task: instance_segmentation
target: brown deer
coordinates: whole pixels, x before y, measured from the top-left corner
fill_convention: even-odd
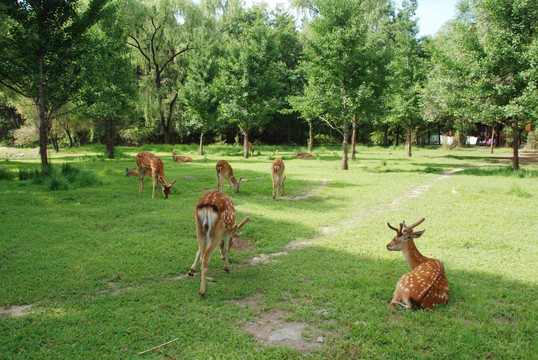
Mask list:
[[[247,216],[238,226],[236,223],[236,215],[234,206],[231,199],[228,195],[216,191],[203,195],[196,204],[194,214],[198,243],[199,247],[193,264],[190,269],[188,275],[193,277],[199,258],[201,262],[201,278],[200,295],[205,298],[206,290],[206,285],[207,271],[211,256],[215,250],[219,245],[222,258],[225,262],[224,268],[225,272],[229,272],[229,251],[231,247],[233,239],[240,238],[241,234],[236,232],[247,222],[251,219]]]
[[[312,155],[309,153],[302,153],[300,149],[297,148],[296,151],[296,158],[299,159],[308,158],[312,158]]]
[[[406,308],[419,308],[430,309],[434,306],[448,302],[449,286],[442,261],[423,256],[418,250],[414,243],[414,239],[420,237],[426,230],[415,232],[412,229],[422,223],[425,219],[423,218],[410,226],[406,226],[405,222],[400,223],[399,230],[388,223],[386,224],[398,233],[388,245],[387,243],[387,249],[391,251],[402,251],[405,258],[413,271],[403,275],[398,282],[390,306],[402,306]]]
[[[254,151],[255,151],[253,144],[250,142],[248,142],[248,147],[249,151],[251,151],[252,156],[254,155]]]
[[[224,179],[227,179],[230,187],[232,190],[232,183],[236,193],[237,193],[242,179],[241,177],[238,182],[234,176],[232,166],[228,162],[224,160],[217,161],[216,167],[217,185],[218,191],[222,192]]]
[[[280,190],[280,196],[283,196],[284,183],[286,179],[283,175],[285,168],[284,162],[280,159],[275,159],[271,166],[271,176],[273,184],[273,192],[272,197],[275,198],[275,190],[276,192],[276,200],[278,200],[278,194]]]
[[[191,157],[185,156],[176,156],[177,152],[178,151],[170,151],[172,154],[172,159],[176,162],[194,162],[194,161]]]
[[[136,162],[138,166],[139,176],[139,193],[141,193],[143,189],[143,177],[149,172],[151,175],[153,183],[153,187],[152,198],[154,198],[157,181],[161,185],[164,199],[167,199],[169,193],[171,188],[174,184],[177,181],[175,180],[170,183],[167,182],[164,173],[164,166],[162,160],[157,156],[151,153],[145,151],[141,151],[136,157]]]
[[[136,172],[134,167],[133,169],[126,168],[126,176],[131,176],[139,178],[139,173]],[[151,173],[149,172],[148,171],[145,175],[145,177],[151,177]]]

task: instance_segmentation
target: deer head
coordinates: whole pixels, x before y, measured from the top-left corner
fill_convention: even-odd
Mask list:
[[[425,231],[414,232],[412,229],[422,223],[425,219],[423,218],[410,226],[407,226],[404,220],[400,225],[399,229],[394,227],[387,223],[388,227],[394,230],[397,234],[387,246],[387,249],[391,251],[400,251],[406,246],[410,239],[419,238]]]

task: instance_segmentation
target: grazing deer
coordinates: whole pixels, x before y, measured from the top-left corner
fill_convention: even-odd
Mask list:
[[[296,151],[296,158],[299,159],[308,158],[312,158],[312,155],[309,153],[302,153],[300,149],[297,148]]]
[[[151,153],[145,151],[141,151],[136,157],[136,162],[138,166],[139,176],[139,193],[141,193],[143,189],[143,177],[149,172],[151,175],[153,183],[153,187],[152,198],[154,198],[156,186],[157,182],[162,186],[163,196],[166,200],[171,188],[174,184],[177,181],[175,180],[170,183],[167,182],[164,173],[164,166],[162,160],[157,156]]]
[[[423,256],[416,247],[413,239],[418,238],[423,234],[425,230],[416,232],[412,229],[422,223],[425,219],[423,218],[409,227],[403,221],[398,229],[387,223],[389,227],[398,233],[387,246],[387,249],[391,251],[402,251],[405,258],[413,271],[403,275],[398,282],[390,306],[394,307],[398,305],[407,308],[422,308],[429,309],[436,305],[443,304],[448,301],[449,285],[445,272],[443,263],[441,261]]]
[[[283,196],[283,192],[284,184],[286,177],[283,177],[283,175],[285,168],[284,162],[280,159],[275,159],[272,164],[271,169],[271,174],[273,185],[273,192],[272,197],[275,198],[275,189],[276,191],[276,200],[278,200],[278,194],[280,190],[280,196]]]
[[[198,244],[199,246],[194,262],[190,269],[188,275],[193,277],[199,258],[201,262],[201,278],[200,295],[205,298],[206,290],[206,283],[207,271],[211,256],[218,245],[220,248],[221,256],[225,263],[224,268],[225,272],[229,272],[229,252],[233,239],[239,239],[242,233],[236,233],[246,222],[250,220],[248,216],[238,225],[236,225],[236,215],[234,206],[229,196],[220,192],[216,191],[204,195],[199,199],[195,207],[194,216],[196,227]]]
[[[238,182],[233,174],[233,170],[231,166],[228,162],[224,160],[217,161],[216,167],[217,185],[218,191],[222,192],[224,179],[228,180],[230,188],[232,189],[232,183],[236,193],[237,193],[242,179],[241,177]]]
[[[255,149],[254,148],[253,144],[250,142],[248,142],[248,147],[249,151],[251,151],[253,157]]]
[[[194,162],[194,161],[191,157],[185,156],[176,156],[177,151],[170,151],[172,154],[172,159],[176,162]]]

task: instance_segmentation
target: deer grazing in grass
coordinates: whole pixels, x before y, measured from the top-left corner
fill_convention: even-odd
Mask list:
[[[308,158],[312,158],[312,155],[309,153],[302,153],[300,149],[298,147],[296,150],[296,158],[299,159]]]
[[[239,181],[234,177],[233,170],[231,166],[228,162],[224,160],[217,161],[216,167],[217,185],[218,191],[222,192],[223,188],[224,179],[227,179],[230,187],[232,190],[232,183],[234,188],[237,194],[242,178],[239,179]]]
[[[278,200],[279,194],[280,191],[280,196],[283,196],[284,183],[286,179],[283,175],[285,168],[284,162],[280,159],[275,159],[271,166],[271,175],[273,186],[273,192],[272,197],[275,198],[275,191],[276,193],[276,200]]]
[[[157,156],[151,153],[145,151],[141,151],[136,157],[136,162],[138,166],[139,188],[139,193],[141,193],[143,189],[143,177],[149,172],[152,178],[153,186],[152,199],[155,195],[155,190],[157,182],[161,185],[164,199],[168,199],[167,198],[171,188],[174,184],[177,181],[175,180],[170,183],[167,182],[164,173],[164,166],[162,160]]]
[[[194,161],[191,157],[185,156],[176,156],[177,152],[178,151],[170,151],[172,154],[172,159],[176,162],[194,162]]]
[[[403,275],[398,282],[390,306],[401,306],[408,309],[419,308],[430,309],[434,306],[448,302],[449,286],[442,261],[423,256],[418,250],[414,243],[414,239],[420,237],[426,230],[415,232],[412,229],[422,223],[425,219],[423,218],[410,226],[406,226],[405,222],[400,223],[399,230],[388,223],[386,224],[398,233],[388,245],[387,243],[387,249],[391,251],[402,251],[405,258],[413,271]]]
[[[216,191],[203,195],[196,204],[194,214],[198,243],[199,247],[193,264],[190,269],[188,275],[193,276],[195,272],[197,263],[200,258],[201,264],[201,278],[200,295],[205,298],[206,290],[206,281],[209,262],[212,254],[218,246],[220,247],[221,257],[225,261],[224,268],[225,272],[229,272],[229,251],[231,247],[233,239],[239,239],[242,233],[236,233],[246,222],[251,219],[247,216],[238,226],[236,223],[236,215],[234,206],[231,199],[228,195]]]

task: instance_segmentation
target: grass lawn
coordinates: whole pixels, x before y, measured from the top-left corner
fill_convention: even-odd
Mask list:
[[[414,148],[412,159],[406,157],[404,148],[361,147],[348,172],[340,170],[340,149],[331,147],[314,148],[314,159],[295,160],[293,147],[256,146],[256,155],[243,160],[241,147],[208,145],[204,156],[198,156],[196,146],[177,145],[178,154],[193,157],[195,163],[173,163],[169,146],[145,146],[141,148],[117,148],[116,160],[105,159],[103,147],[92,146],[51,153],[51,160],[56,169],[68,166],[82,170],[83,178],[61,190],[50,190],[51,184],[18,178],[41,167],[36,151],[18,150],[0,164],[0,204],[0,310],[31,304],[21,317],[0,313],[0,359],[153,358],[194,359],[478,359],[535,359],[537,350],[538,308],[538,163],[523,165],[519,173],[512,173],[502,159],[510,155],[510,149],[496,149],[494,154],[483,148],[452,150]],[[252,220],[243,227],[243,239],[250,245],[241,251],[231,249],[229,274],[225,274],[218,250],[211,259],[206,299],[199,297],[200,276],[186,277],[197,249],[193,212],[197,198],[216,186],[215,163],[222,158],[231,163],[236,177],[247,178],[233,198],[239,222],[248,214]],[[416,229],[427,231],[416,243],[422,254],[444,262],[450,286],[449,303],[427,311],[406,311],[388,307],[397,281],[409,268],[401,253],[387,251],[385,247],[395,234],[385,223],[414,222],[423,217],[427,220]],[[177,180],[167,201],[160,194],[151,200],[151,180],[146,177],[144,193],[138,194],[138,179],[125,176],[125,169],[136,167],[134,158],[140,150],[152,151],[163,159],[167,181]],[[270,163],[279,156],[286,164],[284,198],[277,202],[271,196]],[[302,338],[280,346],[257,339],[252,333],[274,333],[282,327],[297,328]],[[138,357],[137,353],[172,340],[176,341]],[[224,193],[232,193],[225,181]]]

